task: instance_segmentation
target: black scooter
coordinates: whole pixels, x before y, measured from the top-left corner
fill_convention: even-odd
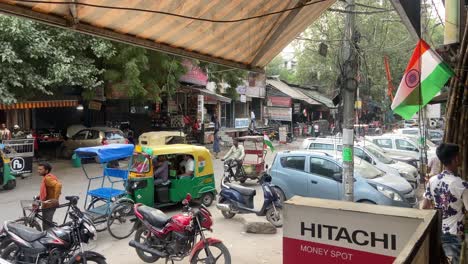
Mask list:
[[[264,193],[264,201],[260,210],[255,210],[253,199],[256,194],[256,190],[254,189],[230,183],[229,178],[224,176],[221,183],[221,189],[219,201],[216,206],[222,213],[225,218],[229,219],[233,217],[237,214],[245,214],[254,213],[259,216],[265,216],[268,221],[276,227],[282,227],[282,205],[279,197],[276,192],[272,189],[271,176],[266,173],[259,179]]]

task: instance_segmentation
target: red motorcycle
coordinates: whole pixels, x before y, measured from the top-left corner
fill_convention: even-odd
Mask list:
[[[213,223],[211,214],[203,204],[200,209],[192,209],[189,205],[191,198],[189,193],[183,202],[184,206],[182,213],[169,217],[161,211],[157,209],[139,204],[135,205],[134,210],[135,214],[140,221],[138,222],[134,240],[130,241],[129,245],[135,248],[138,255],[144,262],[151,263],[155,262],[161,258],[165,258],[167,263],[181,260],[190,254],[190,263],[231,263],[230,253],[224,244],[218,239],[205,237],[204,232],[207,230],[212,231],[211,227]]]

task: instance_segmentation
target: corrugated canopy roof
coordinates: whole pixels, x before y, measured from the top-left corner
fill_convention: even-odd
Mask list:
[[[332,100],[324,96],[317,91],[308,89],[301,89],[302,92],[309,97],[317,101],[321,104],[331,109],[336,108],[338,108],[334,105]]]
[[[56,0],[0,0],[0,12],[29,18],[57,26],[72,28],[78,31],[165,52],[198,59],[233,67],[259,71],[299,34],[337,0],[237,0],[233,1],[217,0]]]
[[[283,82],[279,80],[268,79],[267,78],[266,83],[274,87],[279,90],[293,99],[300,100],[312,105],[319,105],[322,104],[318,102],[303,93],[297,89],[289,86],[288,84]]]

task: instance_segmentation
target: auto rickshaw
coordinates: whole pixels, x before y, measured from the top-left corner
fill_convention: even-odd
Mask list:
[[[179,131],[155,131],[151,132],[148,132],[144,133],[139,137],[138,144],[142,145],[143,146],[156,146],[174,144],[185,144],[186,142],[186,136],[183,132]]]
[[[16,178],[15,176],[11,174],[10,165],[10,160],[5,154],[3,151],[3,145],[1,145],[0,148],[0,175],[1,173],[0,182],[0,187],[1,187],[5,190],[10,190],[15,188],[16,186]]]
[[[135,203],[142,203],[148,206],[157,207],[162,207],[175,204],[183,201],[189,192],[194,199],[198,199],[204,206],[210,206],[215,198],[216,192],[213,165],[210,152],[204,147],[182,144],[176,144],[172,145],[148,146],[136,145],[135,151],[130,169],[127,188],[127,198],[131,199]],[[163,156],[169,163],[169,182],[159,185],[154,186],[154,175],[155,165],[152,161],[159,156]],[[189,177],[178,177],[178,167],[184,155],[188,155],[192,157],[195,163],[193,176]]]

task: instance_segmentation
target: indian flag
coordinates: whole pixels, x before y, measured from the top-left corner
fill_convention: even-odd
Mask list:
[[[430,47],[424,40],[419,40],[407,67],[396,94],[391,106],[391,109],[397,114],[408,120],[432,99],[441,89],[445,84],[454,74],[452,70]]]
[[[274,151],[275,150],[273,145],[268,136],[269,135],[264,134],[264,145],[266,149],[267,145],[273,153]]]

